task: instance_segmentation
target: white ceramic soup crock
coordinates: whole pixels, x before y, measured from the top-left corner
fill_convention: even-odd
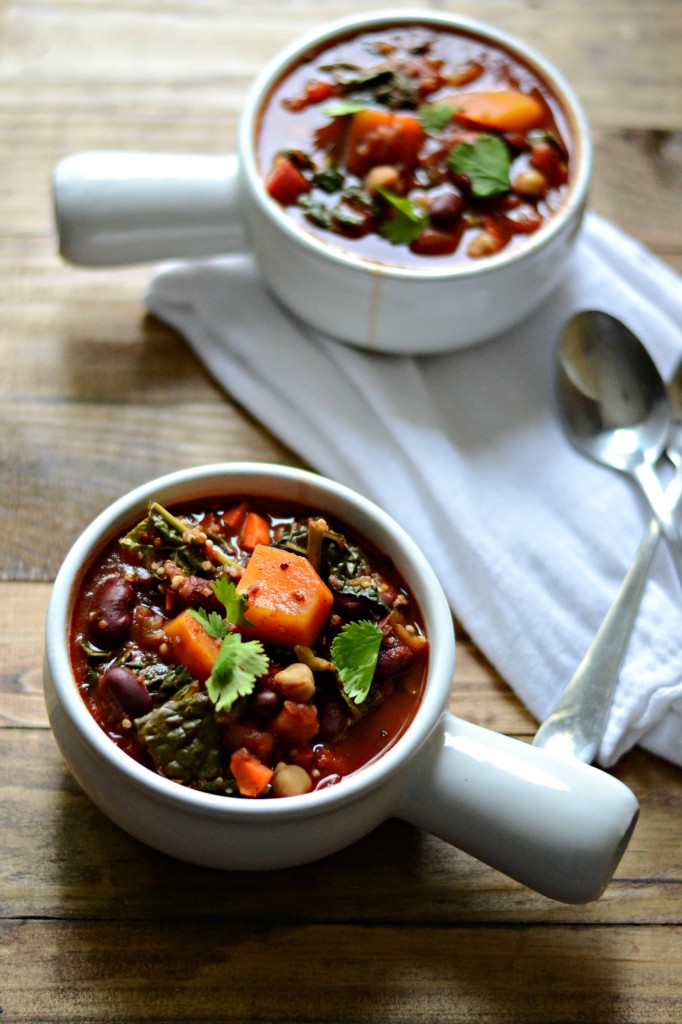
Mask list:
[[[315,474],[274,465],[230,463],[182,471],[149,482],[116,501],[88,526],[68,554],[54,584],[47,617],[44,683],[48,712],[54,735],[71,772],[91,799],[118,825],[154,848],[192,863],[225,869],[266,871],[312,861],[349,845],[393,815],[426,830],[551,898],[569,903],[597,899],[611,879],[629,839],[638,814],[638,803],[630,790],[612,776],[582,763],[561,760],[540,749],[464,722],[447,711],[454,670],[455,648],[452,615],[436,576],[417,545],[384,511],[345,487]],[[122,752],[96,724],[75,686],[69,654],[69,624],[76,591],[85,569],[107,541],[143,517],[151,498],[167,504],[204,498],[245,494],[293,501],[337,517],[390,555],[419,605],[430,642],[428,680],[417,715],[400,739],[378,759],[334,786],[300,796],[268,800],[229,798],[193,791],[155,774]]]
[[[584,213],[591,171],[591,145],[588,127],[578,99],[558,71],[527,45],[490,26],[456,15],[421,10],[412,12],[376,12],[335,21],[304,37],[276,58],[259,76],[245,100],[238,132],[238,155],[212,156],[109,152],[87,152],[65,157],[54,172],[55,209],[61,252],[67,260],[84,265],[114,265],[177,257],[196,257],[252,248],[265,282],[287,307],[317,330],[352,345],[385,353],[422,354],[455,349],[493,336],[523,318],[543,300],[558,281],[570,254]],[[562,112],[572,152],[570,182],[564,202],[547,223],[518,246],[481,259],[457,264],[425,259],[423,268],[390,266],[360,258],[309,233],[266,193],[254,146],[260,111],[274,86],[291,67],[336,38],[364,29],[413,24],[453,29],[499,48],[529,66],[554,94]]]

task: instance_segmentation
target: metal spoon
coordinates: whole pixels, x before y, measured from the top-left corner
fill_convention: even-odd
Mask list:
[[[655,469],[667,443],[672,415],[668,393],[656,366],[641,342],[627,327],[610,315],[599,311],[586,311],[573,316],[564,329],[557,351],[556,392],[559,414],[568,436],[577,449],[599,463],[628,474],[638,482],[650,505],[668,545],[679,576],[682,581],[682,540],[671,507]]]
[[[592,763],[596,757],[604,731],[613,695],[652,561],[661,537],[661,530],[658,521],[654,516],[612,604],[586,653],[555,704],[550,714],[537,731],[532,744],[543,747],[560,756]],[[666,453],[677,470],[675,476],[666,489],[666,497],[675,510],[682,497],[682,361],[679,362],[670,384],[670,395],[673,418],[669,430]]]

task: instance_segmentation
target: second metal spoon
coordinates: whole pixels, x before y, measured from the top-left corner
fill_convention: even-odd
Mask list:
[[[668,441],[671,419],[670,401],[663,381],[652,359],[639,339],[621,322],[603,311],[585,311],[572,317],[564,328],[557,351],[556,376],[556,395],[559,414],[567,435],[577,449],[597,462],[628,474],[638,482],[650,505],[668,545],[679,575],[682,581],[682,539],[670,505],[655,469]]]
[[[550,714],[537,731],[533,743],[561,756],[592,763],[596,757],[604,731],[610,706],[629,638],[634,624],[652,561],[661,537],[659,521],[654,516],[613,603],[577,669],[566,685]],[[666,496],[674,512],[682,496],[682,361],[678,364],[670,384],[672,419],[665,451],[676,468],[675,476],[666,489]]]

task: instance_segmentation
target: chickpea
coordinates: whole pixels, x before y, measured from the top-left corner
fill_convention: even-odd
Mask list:
[[[296,796],[309,792],[312,788],[312,779],[306,770],[299,766],[280,762],[277,766],[271,783],[273,791],[277,797]]]
[[[376,195],[380,189],[384,189],[394,192],[399,192],[401,187],[401,179],[397,168],[391,165],[376,165],[370,169],[365,177],[363,182],[365,189],[370,196]]]
[[[484,230],[477,234],[469,243],[467,249],[467,254],[472,258],[478,258],[492,254],[498,251],[500,247],[498,242],[490,232]]]
[[[309,666],[301,662],[296,662],[279,671],[274,677],[273,681],[278,692],[286,699],[301,703],[306,703],[310,701],[316,689],[313,673]]]
[[[537,198],[544,196],[548,189],[548,181],[543,173],[532,167],[519,171],[512,182],[514,190],[522,195]]]

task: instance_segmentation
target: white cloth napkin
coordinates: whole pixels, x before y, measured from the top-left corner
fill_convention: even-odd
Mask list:
[[[535,314],[500,338],[450,354],[418,358],[373,355],[321,337],[291,318],[265,289],[249,254],[164,266],[152,281],[146,301],[151,311],[180,331],[209,370],[230,394],[315,469],[364,493],[391,513],[419,543],[438,574],[456,616],[495,667],[539,719],[545,716],[583,655],[610,604],[642,536],[650,515],[632,481],[580,457],[563,437],[555,417],[551,389],[553,352],[561,326],[576,309],[599,308],[620,317],[644,340],[663,374],[669,376],[682,352],[682,285],[672,269],[593,213],[586,218],[575,256],[562,284]],[[661,544],[628,651],[598,759],[603,766],[611,765],[636,743],[682,766],[682,587]]]

